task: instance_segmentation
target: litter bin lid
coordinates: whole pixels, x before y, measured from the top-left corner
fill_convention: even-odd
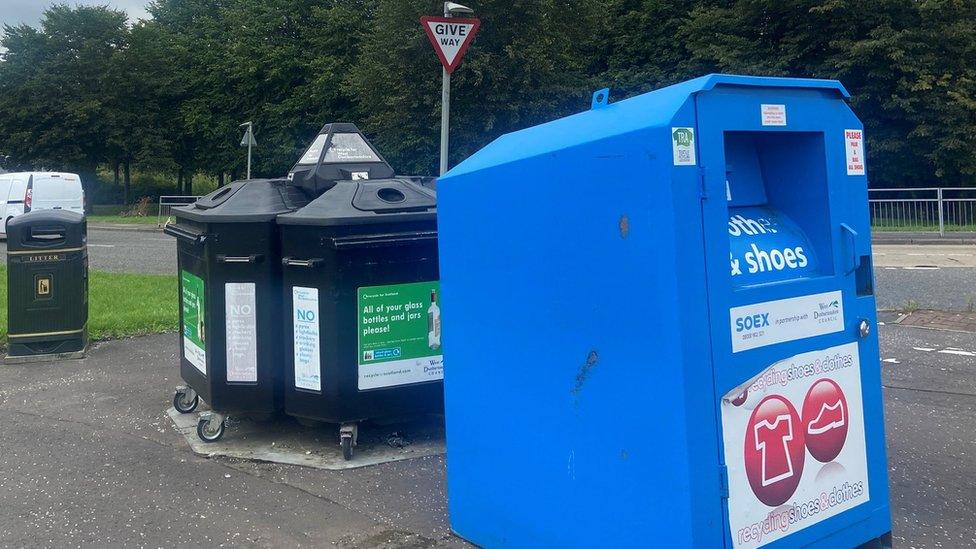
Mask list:
[[[9,251],[24,251],[79,247],[85,245],[87,225],[84,215],[76,212],[60,210],[38,210],[13,218],[7,226],[7,246]]]
[[[278,216],[279,224],[329,226],[435,220],[436,216],[436,192],[408,179],[381,179],[383,180],[342,181],[298,211]]]
[[[273,220],[277,215],[296,210],[308,204],[308,197],[303,190],[290,184],[286,179],[254,179],[233,182],[205,196],[188,206],[173,208],[176,217],[204,223],[213,222],[231,223],[238,222],[257,222]]]

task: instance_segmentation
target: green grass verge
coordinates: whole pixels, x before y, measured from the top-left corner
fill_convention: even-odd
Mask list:
[[[178,326],[177,282],[176,276],[120,273],[91,272],[89,282],[89,334],[92,340],[123,337],[163,332],[176,331]],[[8,330],[7,321],[7,275],[5,267],[0,267],[0,301],[3,305],[0,311],[0,347],[6,348]]]
[[[110,215],[88,215],[87,219],[89,223],[104,223],[127,224],[150,225],[157,225],[157,216],[132,216]]]

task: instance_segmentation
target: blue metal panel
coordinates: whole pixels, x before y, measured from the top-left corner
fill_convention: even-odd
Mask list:
[[[723,483],[725,457],[719,399],[779,359],[856,340],[857,320],[875,321],[873,296],[859,296],[850,268],[870,253],[864,176],[838,175],[844,164],[843,128],[861,128],[843,100],[847,93],[838,82],[711,75],[609,105],[500,138],[444,176],[438,183],[443,329],[448,365],[445,374],[450,515],[454,531],[484,547],[732,546]],[[876,336],[859,340],[871,501],[785,538],[780,545],[819,544],[845,545],[890,531]],[[843,331],[732,353],[729,309],[750,303],[841,290],[847,314]],[[770,207],[789,221],[790,231],[760,235],[755,241],[766,247],[805,246],[818,261],[811,268],[731,280],[729,207],[747,213]],[[697,130],[697,166],[674,166],[673,128]],[[765,103],[786,104],[787,127],[760,126],[758,110]],[[726,151],[739,158],[727,187]],[[730,190],[744,199],[726,200]],[[726,141],[726,132],[742,132]]]

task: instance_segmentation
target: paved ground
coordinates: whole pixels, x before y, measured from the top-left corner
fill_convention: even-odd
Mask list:
[[[195,456],[162,413],[178,380],[174,334],[103,343],[84,361],[0,367],[0,482],[4,495],[0,513],[0,546],[247,546],[440,547],[465,546],[449,534],[445,505],[444,459],[428,457],[348,471],[331,471]],[[881,326],[895,539],[899,547],[968,547],[976,545],[973,479],[976,463],[976,334],[948,332],[890,325]]]
[[[100,344],[87,360],[56,363],[0,366],[0,483],[4,494],[0,508],[0,546],[48,546],[212,547],[222,545],[261,547],[339,546],[348,547],[447,547],[463,544],[449,535],[446,519],[443,457],[432,457],[340,472],[194,456],[164,413],[178,380],[176,335],[160,335]]]

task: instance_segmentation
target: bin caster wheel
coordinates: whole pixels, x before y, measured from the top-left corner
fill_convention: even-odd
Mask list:
[[[358,441],[358,423],[353,422],[341,424],[339,432],[340,438],[340,444],[344,458],[347,462],[352,459],[355,447]]]
[[[352,459],[354,453],[353,446],[352,435],[342,436],[340,443],[344,460],[348,461]]]
[[[179,413],[184,414],[192,413],[197,407],[199,403],[199,396],[195,391],[188,389],[178,389],[173,396],[173,406]]]
[[[203,415],[198,421],[197,428],[198,437],[203,441],[207,443],[213,443],[219,441],[225,433],[225,422],[223,418],[219,417],[215,414],[208,417]]]

